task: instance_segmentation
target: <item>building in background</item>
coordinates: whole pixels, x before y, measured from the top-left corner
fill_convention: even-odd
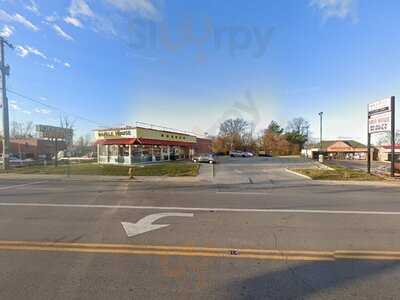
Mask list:
[[[382,145],[377,147],[378,151],[378,157],[379,161],[385,161],[390,162],[391,160],[391,145]],[[400,144],[396,144],[398,145],[395,145],[395,162],[400,162]]]
[[[303,156],[314,159],[318,158],[318,154],[323,154],[327,157],[334,159],[353,159],[366,160],[368,151],[367,146],[363,144],[353,140],[333,140],[329,141],[322,141],[322,149],[319,143],[306,145],[302,152],[301,152]],[[374,159],[376,159],[377,153],[375,149],[371,149],[372,154]]]
[[[164,129],[160,127],[148,126],[150,127],[140,126],[132,127],[128,126],[121,128],[117,128],[101,129],[95,130],[98,158],[98,162],[102,164],[130,164],[174,160],[181,160],[190,158],[196,153],[206,153],[211,151],[211,140],[181,131]]]
[[[50,159],[54,156],[56,149],[56,145],[51,141],[46,139],[30,138],[21,138],[17,139],[10,139],[10,149],[11,155],[19,158],[20,159],[32,159],[36,160],[41,159]],[[64,141],[59,141],[57,147],[57,151],[65,150],[67,146]],[[0,153],[2,150],[2,142],[0,142]]]
[[[47,125],[43,125],[39,124],[40,125],[36,125],[36,135],[41,139],[56,141],[63,141],[67,147],[72,146],[73,144],[73,129]]]

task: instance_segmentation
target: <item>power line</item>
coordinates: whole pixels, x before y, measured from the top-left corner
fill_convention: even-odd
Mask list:
[[[83,120],[90,123],[95,124],[98,126],[103,127],[110,127],[110,126],[100,123],[79,115],[72,113],[66,111],[57,107],[43,102],[28,96],[22,94],[18,92],[11,90],[7,88],[7,91],[12,94],[16,95],[26,100],[37,103],[50,109],[55,110],[67,115],[75,117],[75,118]]]

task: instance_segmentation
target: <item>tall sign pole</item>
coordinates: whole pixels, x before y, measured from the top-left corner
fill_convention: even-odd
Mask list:
[[[391,177],[394,177],[395,175],[395,134],[396,136],[395,127],[395,98],[393,95],[391,98]]]
[[[10,143],[9,138],[9,120],[8,101],[6,93],[6,77],[9,73],[9,67],[5,63],[5,44],[12,46],[7,43],[3,37],[0,37],[0,54],[1,60],[0,64],[1,78],[1,97],[3,124],[3,136],[2,151],[3,169],[7,170],[9,166],[9,147]]]
[[[367,151],[367,170],[368,174],[371,174],[371,135],[368,131]]]
[[[322,152],[322,143],[323,145],[322,138],[323,140],[322,135],[322,131],[323,133],[322,129],[323,113],[324,112],[320,112],[319,114],[320,118],[320,149]]]

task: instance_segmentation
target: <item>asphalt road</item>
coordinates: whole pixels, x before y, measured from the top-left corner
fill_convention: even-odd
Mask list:
[[[400,291],[398,283],[400,276],[400,186],[331,184],[311,181],[286,172],[284,168],[307,166],[313,163],[294,158],[220,158],[212,181],[195,183],[147,182],[106,182],[48,179],[0,179],[0,299],[261,299],[397,299]],[[129,232],[140,230],[145,232],[128,237]],[[120,222],[126,222],[128,231]]]

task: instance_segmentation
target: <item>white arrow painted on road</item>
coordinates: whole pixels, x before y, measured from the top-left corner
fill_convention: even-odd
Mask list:
[[[121,222],[122,225],[128,237],[135,236],[146,232],[151,231],[165,227],[169,226],[169,224],[151,224],[161,218],[166,217],[192,217],[195,215],[192,213],[159,213],[155,214],[149,215],[141,219],[136,223],[125,222]]]

